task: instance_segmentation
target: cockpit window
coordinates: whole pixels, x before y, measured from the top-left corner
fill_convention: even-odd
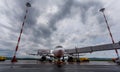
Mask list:
[[[56,46],[56,48],[64,48],[61,46]]]

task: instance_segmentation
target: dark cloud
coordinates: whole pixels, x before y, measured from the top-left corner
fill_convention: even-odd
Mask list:
[[[83,24],[86,26],[91,26],[89,28],[91,27],[92,28],[93,24],[90,25],[89,21],[88,23],[89,20],[94,21],[94,25],[96,22],[97,26],[101,27],[100,28],[101,34],[103,32],[104,33],[107,29],[105,25],[105,23],[104,19],[102,15],[99,11],[99,8],[100,10],[103,6],[103,3],[99,1],[95,1],[95,0],[94,1],[80,2],[78,2],[74,1],[74,3],[73,7],[78,9],[78,10],[80,13],[80,19],[82,20],[80,20],[82,23]],[[90,31],[88,31],[90,35],[86,37],[88,38],[84,39],[82,39],[81,38],[80,43],[86,42],[84,41],[89,41],[89,39],[93,41],[98,38],[98,35],[96,34],[94,35],[90,34],[91,30],[96,30],[94,29],[87,29],[85,29]],[[95,21],[91,19],[93,18],[91,17],[95,17],[97,19]],[[70,14],[73,15],[75,14]]]
[[[29,30],[30,31],[32,31],[33,34],[31,34],[32,36],[31,35],[32,40],[36,43],[40,43],[44,44],[41,42],[42,37],[43,38],[47,40],[47,43],[44,43],[45,46],[48,42],[48,44],[49,46],[51,42],[50,39],[51,41],[50,37],[51,39],[51,34],[55,32],[54,31],[58,30],[57,29],[56,25],[57,23],[58,22],[66,17],[70,12],[71,7],[73,2],[73,0],[68,1],[70,0],[66,0],[64,4],[58,8],[60,9],[59,12],[53,15],[48,22],[48,27],[43,26],[40,24],[39,24],[35,25],[36,24],[36,22],[33,22],[33,23],[35,26],[30,27]],[[34,12],[30,11],[32,13],[29,15],[32,15],[30,16],[34,18],[30,18],[34,21],[37,21],[35,20],[34,20],[37,15],[35,17],[33,16],[35,12],[34,13],[35,10],[32,11]],[[31,23],[31,21],[29,22],[28,20],[27,22]],[[29,32],[25,32],[28,33],[29,33]]]
[[[89,24],[88,19],[92,21],[93,21],[91,17],[95,16],[97,21],[95,22],[99,22],[96,24],[100,27],[101,31],[104,31],[105,33],[106,30],[104,22],[104,19],[99,11],[99,9],[103,7],[103,6],[102,2],[98,1],[93,0],[95,1],[78,2],[74,0],[69,0],[71,1],[66,2],[66,6],[65,7],[63,6],[64,7],[62,13],[59,13],[60,17],[58,15],[59,20],[56,21],[58,21],[63,19],[67,17],[69,20],[70,16],[71,18],[74,17],[75,13],[74,12],[72,13],[73,10],[79,11],[77,13],[79,12],[80,14],[79,15],[81,16],[79,16],[81,20],[80,20],[82,23],[83,24],[86,26],[91,26],[92,28],[93,24],[89,25],[90,23]],[[98,35],[97,34],[95,35],[86,36],[89,38],[85,39],[81,39],[80,42],[81,43],[82,43],[89,40],[90,39],[96,39],[96,38]],[[64,41],[65,43],[64,36],[61,40],[60,38],[60,42],[63,42]],[[85,30],[90,30],[87,32],[91,31],[93,29],[87,29]],[[57,19],[56,17],[55,21]],[[79,24],[81,24],[80,22]]]
[[[61,43],[65,42],[65,39],[62,38],[58,41]]]
[[[52,30],[56,30],[55,24],[66,17],[68,14],[69,16],[70,11],[74,1],[72,0],[65,0],[65,1],[64,5],[61,6],[59,12],[53,16],[50,20],[48,24],[49,24],[50,28],[52,28]]]
[[[92,16],[95,16],[99,14],[99,9],[103,7],[103,4],[100,1],[74,2],[75,4],[74,5],[75,7],[79,7],[79,10],[81,14],[80,15],[82,15],[80,16],[82,20],[82,22],[83,24],[89,24],[85,22],[86,22],[90,14],[92,12]],[[103,18],[100,17],[98,16],[98,19],[97,19],[99,22],[101,24],[103,22]],[[92,8],[92,9],[91,8]],[[91,10],[90,9],[91,9]],[[90,18],[89,18],[90,19]]]

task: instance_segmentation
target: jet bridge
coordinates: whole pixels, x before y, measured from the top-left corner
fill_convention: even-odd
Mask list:
[[[89,53],[97,51],[102,51],[109,50],[120,49],[120,42],[112,44],[107,44],[94,46],[83,47],[79,48],[69,49],[65,49],[65,52],[69,54],[78,53]]]

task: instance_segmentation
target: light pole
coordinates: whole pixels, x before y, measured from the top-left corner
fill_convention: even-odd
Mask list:
[[[31,5],[28,1],[26,4],[26,11],[22,25],[21,32],[20,30],[20,35],[19,35],[16,47],[14,55],[11,61],[12,62],[17,62],[16,55],[16,54],[18,50],[21,37],[23,30],[24,25],[26,18],[26,16],[28,12],[28,8],[32,6]]]
[[[113,45],[115,42],[112,35],[111,31],[109,26],[104,12],[105,10],[105,8],[102,8],[98,11],[102,12],[103,15],[107,26],[108,32],[109,30],[109,34],[111,38]],[[118,50],[116,48],[115,51],[117,55],[118,59],[119,57]]]

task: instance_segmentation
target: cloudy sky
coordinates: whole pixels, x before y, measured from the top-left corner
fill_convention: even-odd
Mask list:
[[[102,44],[111,43],[111,41],[104,19],[102,13],[99,12],[99,9],[104,7],[106,8],[105,13],[109,23],[115,42],[116,42],[120,41],[120,23],[119,25],[120,17],[120,6],[119,8],[120,1],[118,0],[91,0],[0,0],[0,55],[5,56],[13,56],[19,34],[24,17],[25,14],[26,6],[25,7],[26,2],[30,1],[32,7],[29,8],[29,12],[28,12],[26,21],[25,22],[24,30],[22,35],[21,40],[17,54],[17,57],[31,57],[27,54],[30,53],[34,53],[37,51],[36,50],[44,48],[45,49],[53,49],[58,45],[62,45],[65,49],[78,47],[82,47],[98,45]],[[85,54],[86,57],[116,57],[115,51],[114,50],[112,51],[107,51],[97,52]]]

